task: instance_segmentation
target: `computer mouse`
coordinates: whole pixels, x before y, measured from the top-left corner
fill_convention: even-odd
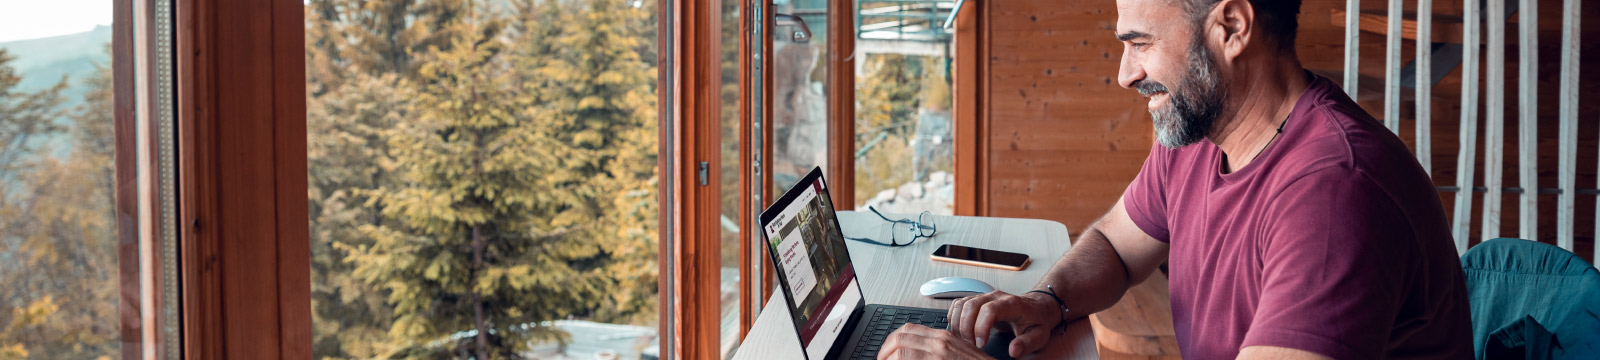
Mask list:
[[[937,299],[952,299],[982,294],[994,291],[993,287],[981,281],[969,278],[959,277],[944,277],[925,282],[920,288],[921,295]]]

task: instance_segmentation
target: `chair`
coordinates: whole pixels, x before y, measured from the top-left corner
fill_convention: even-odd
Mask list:
[[[1486,345],[1494,333],[1503,329],[1521,332],[1526,326],[1524,320],[1530,318],[1552,334],[1560,348],[1550,349],[1552,358],[1571,359],[1600,359],[1600,271],[1574,254],[1558,247],[1528,240],[1501,238],[1484,242],[1470,249],[1461,257],[1470,300],[1476,358],[1484,360]]]

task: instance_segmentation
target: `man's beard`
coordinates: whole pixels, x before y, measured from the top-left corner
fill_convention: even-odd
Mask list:
[[[1169,104],[1151,111],[1156,130],[1158,142],[1165,147],[1175,149],[1192,144],[1204,139],[1220,114],[1228,94],[1213,57],[1203,44],[1203,40],[1197,37],[1192,43],[1187,55],[1188,70],[1179,82],[1176,91],[1171,91],[1164,85],[1151,80],[1141,80],[1134,86],[1143,95],[1147,96],[1165,91],[1169,97]]]

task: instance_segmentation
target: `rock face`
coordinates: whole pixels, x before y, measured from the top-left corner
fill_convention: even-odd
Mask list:
[[[895,189],[884,190],[857,208],[863,210],[869,206],[876,208],[881,212],[913,215],[925,211],[938,215],[951,215],[953,210],[953,187],[954,181],[953,174],[943,171],[937,171],[928,175],[928,181],[906,183]]]

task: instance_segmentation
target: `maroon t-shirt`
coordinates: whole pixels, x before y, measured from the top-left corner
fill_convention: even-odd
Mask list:
[[[1415,358],[1472,358],[1473,345],[1464,276],[1435,187],[1406,146],[1391,132],[1356,105],[1332,81],[1311,74],[1312,81],[1295,106],[1279,138],[1253,162],[1231,174],[1221,174],[1222,150],[1207,140],[1175,150],[1156,145],[1123,198],[1133,222],[1147,234],[1170,245],[1169,264],[1173,317],[1182,357],[1202,359],[1233,359],[1243,347],[1264,345],[1300,349],[1340,359]]]

